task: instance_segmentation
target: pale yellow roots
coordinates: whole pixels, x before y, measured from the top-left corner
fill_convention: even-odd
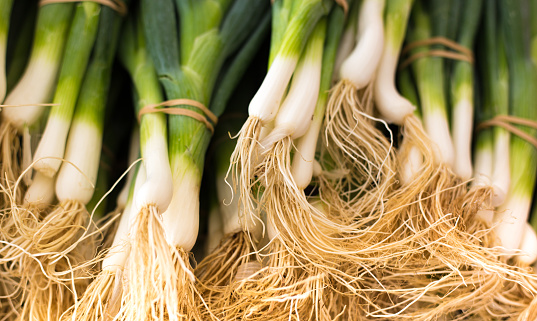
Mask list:
[[[226,180],[230,174],[232,179],[231,184],[234,190],[239,189],[239,206],[243,214],[253,216],[250,218],[244,218],[254,221],[258,221],[258,217],[255,214],[255,202],[258,198],[254,189],[257,181],[255,175],[256,167],[256,163],[259,157],[258,152],[259,137],[262,125],[260,119],[253,117],[249,117],[240,130],[236,146],[230,158],[230,166]]]
[[[96,231],[88,221],[89,216],[84,206],[76,202],[64,202],[43,218],[38,215],[29,215],[25,224],[25,233],[15,237],[2,248],[2,266],[6,276],[18,283],[15,289],[19,307],[18,312],[32,320],[58,320],[59,316],[75,302],[77,296],[81,294],[88,284],[92,269],[96,263],[95,248],[97,241]]]
[[[364,90],[357,91],[351,82],[341,81],[331,91],[326,112],[322,145],[328,157],[322,157],[321,162],[329,162],[329,166],[348,173],[343,180],[334,185],[336,197],[341,198],[341,204],[335,203],[334,206],[342,206],[342,211],[347,211],[357,203],[365,209],[370,208],[375,209],[381,206],[380,202],[385,198],[393,187],[397,168],[393,146],[393,136],[389,141],[382,131],[377,128],[376,124],[381,124],[388,130],[386,124],[371,116],[373,112],[372,87],[368,86]]]
[[[20,136],[17,129],[8,122],[2,121],[0,124],[0,148],[1,152],[0,167],[0,184],[5,187],[12,186],[22,173],[21,158],[21,147]],[[8,195],[4,194],[0,200],[2,201],[2,208],[9,206],[10,202]],[[16,200],[20,205],[22,198]],[[23,193],[19,193],[18,196],[24,195]]]
[[[143,208],[137,215],[131,234],[131,250],[126,268],[127,278],[127,284],[123,295],[121,308],[117,317],[118,320],[140,321],[153,320],[202,320],[204,312],[198,308],[200,296],[196,287],[194,274],[189,262],[190,254],[181,249],[169,245],[166,240],[160,215],[154,206],[149,206]]]
[[[334,104],[332,117],[327,118],[327,126],[330,130],[327,141],[330,166],[351,173],[339,179],[321,178],[320,196],[328,205],[328,213],[323,213],[310,206],[304,193],[295,187],[289,171],[291,141],[284,140],[274,145],[255,172],[264,186],[260,204],[277,232],[277,238],[300,263],[315,266],[341,286],[341,295],[359,299],[367,304],[362,314],[405,319],[428,320],[437,315],[446,315],[453,319],[461,319],[475,315],[486,316],[488,312],[483,306],[488,306],[503,284],[519,284],[526,278],[536,278],[527,271],[515,268],[502,261],[497,250],[490,247],[493,236],[489,227],[475,219],[477,211],[489,206],[490,190],[476,190],[469,193],[466,182],[459,181],[448,168],[434,164],[427,137],[416,118],[408,116],[405,126],[413,145],[418,147],[424,158],[424,162],[412,181],[408,184],[401,186],[395,173],[398,165],[389,143],[361,110],[355,111],[357,102],[367,101],[367,88],[361,97],[343,85],[334,89],[341,92],[341,101]],[[481,303],[479,309],[466,308],[468,300]],[[418,273],[416,278],[406,275],[407,271]],[[364,282],[374,290],[369,294]],[[254,313],[262,309],[255,305]]]
[[[267,267],[263,268],[243,279],[235,281],[230,287],[226,296],[220,308],[215,314],[218,319],[223,320],[325,320],[328,313],[324,303],[325,274],[320,272],[311,265],[304,266],[298,264],[296,260],[279,241],[274,240],[269,246],[271,252],[268,258]]]
[[[216,310],[228,289],[227,288],[237,277],[241,278],[240,273],[251,261],[255,261],[255,249],[249,237],[246,233],[241,231],[224,237],[219,246],[208,256],[201,261],[196,268],[195,273],[199,281],[199,287],[203,298],[211,310]]]
[[[78,301],[63,315],[62,320],[67,321],[73,320],[78,321],[112,320],[116,316],[120,309],[122,292],[121,279],[121,273],[117,274],[110,271],[102,271],[91,283],[86,289],[82,298]]]

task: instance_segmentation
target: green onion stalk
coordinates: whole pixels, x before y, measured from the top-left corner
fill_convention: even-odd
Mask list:
[[[511,135],[510,158],[510,169],[511,183],[505,200],[496,213],[494,219],[494,231],[498,241],[498,245],[502,246],[507,257],[512,256],[519,247],[521,242],[526,222],[529,216],[535,184],[537,153],[534,146],[518,135]],[[537,77],[536,67],[532,62],[531,57],[524,44],[529,43],[524,36],[524,28],[522,16],[523,3],[519,1],[508,2],[502,1],[500,5],[500,16],[509,72],[509,113],[513,116],[533,121],[537,121],[537,110],[534,106]],[[533,137],[537,135],[537,130],[517,125],[523,132]]]
[[[210,128],[215,125],[211,117],[198,108],[187,104],[180,104],[181,109],[188,110],[208,119],[206,123],[188,116],[178,115],[168,116],[168,146],[173,194],[169,205],[160,207],[154,198],[167,194],[154,184],[143,187],[134,196],[136,214],[130,230],[132,246],[128,261],[128,291],[118,318],[132,320],[163,319],[176,320],[180,318],[200,319],[205,309],[198,307],[200,300],[195,287],[195,277],[189,262],[189,253],[195,243],[198,231],[199,209],[199,192],[205,153],[212,134]],[[179,99],[191,99],[207,107],[211,102],[211,95],[225,60],[241,46],[255,28],[266,9],[267,5],[264,1],[251,1],[207,0],[200,1],[143,1],[141,10],[147,47],[168,100]],[[224,110],[211,110],[218,117]],[[144,132],[141,137],[142,155],[144,146]],[[174,17],[177,11],[179,21]]]
[[[240,132],[235,150],[232,156],[230,172],[234,185],[238,185],[241,206],[247,215],[251,215],[255,212],[252,194],[252,188],[256,183],[256,163],[260,157],[259,153],[258,142],[272,126],[271,124],[275,119],[283,101],[292,77],[295,72],[299,60],[310,34],[321,18],[327,14],[334,1],[320,0],[302,0],[300,1],[286,1],[276,2],[275,13],[272,28],[274,32],[271,41],[271,53],[269,59],[269,69],[259,89],[250,102],[248,109],[249,117]]]
[[[443,58],[426,56],[417,60],[412,63],[412,69],[414,73],[417,85],[421,106],[421,110],[426,131],[433,144],[432,147],[435,157],[436,164],[444,164],[451,169],[454,162],[454,151],[453,144],[450,133],[447,112],[447,101],[444,79],[445,71]],[[444,16],[433,17],[428,10],[428,5],[432,7],[431,3],[425,4],[419,1],[414,5],[413,16],[413,23],[409,29],[409,41],[418,41],[428,39],[434,36],[444,36],[447,28],[448,18]],[[411,50],[411,54],[419,54],[436,48],[436,45],[430,48],[421,46]],[[443,10],[449,10],[449,3],[444,3],[442,9],[435,7],[434,12],[439,12]]]
[[[403,137],[398,154],[398,173],[400,177],[403,189],[407,190],[411,195],[415,195],[432,174],[434,165],[430,157],[423,157],[428,154],[430,143],[427,135],[424,130],[419,111],[416,107],[418,103],[418,98],[409,69],[405,68],[400,71],[400,81],[401,89],[405,94],[401,95],[395,86],[395,75],[402,46],[412,6],[414,1],[407,0],[389,1],[386,6],[385,19],[385,46],[375,80],[374,95],[375,103],[384,120],[402,126]]]
[[[65,52],[65,57],[62,63],[57,85],[52,102],[55,105],[51,108],[47,123],[33,158],[34,162],[33,168],[42,175],[52,179],[57,173],[62,163],[66,147],[66,142],[78,97],[94,44],[96,39],[100,17],[101,5],[93,2],[85,2],[77,5],[75,16],[68,38],[68,42]]]
[[[41,7],[38,11],[31,53],[23,74],[16,84],[10,91],[5,99],[2,114],[2,119],[0,125],[2,157],[1,162],[2,181],[5,186],[5,178],[12,186],[29,163],[31,159],[31,132],[39,132],[39,128],[35,128],[45,108],[43,104],[49,103],[55,89],[58,76],[63,60],[68,35],[73,17],[74,4],[51,4]],[[22,193],[15,191],[14,201],[19,205]],[[4,198],[7,207],[10,201]],[[26,179],[23,183],[30,183]],[[22,137],[23,147],[20,143]],[[2,15],[6,12],[2,10]],[[20,156],[22,151],[22,160]]]
[[[88,51],[94,50],[86,70],[82,77],[80,95],[69,95],[77,103],[65,148],[65,162],[61,164],[55,183],[55,193],[59,203],[35,227],[34,241],[29,252],[33,255],[39,255],[38,261],[29,266],[22,266],[27,295],[24,300],[33,304],[25,304],[23,308],[35,319],[59,319],[60,315],[72,305],[88,284],[87,276],[92,265],[97,244],[95,240],[99,233],[86,207],[93,195],[99,167],[102,145],[105,109],[111,80],[111,74],[122,17],[112,9],[98,5],[92,8],[84,5],[93,3],[84,3],[80,8],[83,17],[88,17],[96,23],[96,40],[88,45]],[[72,80],[72,76],[63,79],[67,84]],[[40,265],[46,267],[44,274],[40,269]],[[34,274],[27,274],[29,269]],[[59,295],[63,300],[56,300]]]
[[[263,185],[263,195],[259,201],[263,205],[259,208],[270,208],[270,203],[277,202],[287,203],[290,207],[286,213],[267,211],[268,215],[277,217],[284,222],[290,222],[294,212],[294,207],[308,206],[304,198],[299,197],[301,192],[310,182],[297,186],[296,178],[301,179],[299,183],[303,184],[307,177],[311,169],[308,165],[313,163],[312,159],[301,166],[295,166],[295,177],[291,172],[291,152],[293,141],[302,137],[306,134],[311,126],[319,95],[323,57],[323,50],[326,34],[326,19],[322,18],[317,24],[313,30],[299,59],[289,89],[279,108],[272,127],[266,136],[260,139],[260,158],[255,168],[255,174]],[[316,140],[318,133],[313,130],[314,134],[310,134],[311,138],[299,148],[299,152],[303,152],[305,157],[311,158],[315,152],[316,146]],[[255,191],[250,191],[252,198]],[[270,239],[276,235],[269,235]],[[284,217],[290,217],[289,221]]]
[[[2,0],[0,3],[0,104],[5,98],[7,84],[6,79],[6,58],[7,44],[9,29],[10,22],[11,10],[13,4],[13,0]]]
[[[168,154],[167,117],[161,113],[151,113],[140,116],[139,150],[143,160],[140,171],[144,173],[144,180],[136,183],[136,187],[132,198],[132,203],[127,224],[123,218],[114,242],[125,242],[134,219],[139,211],[138,204],[145,202],[152,205],[141,211],[165,211],[171,200],[173,188]],[[119,52],[120,60],[131,76],[136,99],[135,115],[139,115],[144,106],[162,103],[164,99],[156,70],[148,51],[140,16],[136,15],[125,24],[122,35],[122,40]],[[114,287],[114,279],[121,276],[130,253],[130,244],[137,241],[133,239],[129,241],[129,246],[122,246],[110,252],[103,263],[103,269],[92,285],[92,290],[87,292],[81,302],[79,312],[86,320],[91,320],[99,316],[104,311],[97,311],[93,308],[96,303],[105,306],[113,299],[112,316],[122,312],[123,298]],[[144,213],[140,215],[151,216],[155,213]]]
[[[418,179],[423,179],[423,177],[416,177],[420,174],[427,173],[431,163],[424,165],[423,156],[421,151],[426,145],[421,121],[416,113],[416,104],[399,93],[395,85],[395,75],[402,46],[412,6],[414,1],[410,0],[387,1],[384,20],[385,24],[384,48],[375,79],[374,94],[374,99],[376,106],[385,121],[403,126],[404,135],[399,152],[401,182],[405,186],[415,184]],[[411,86],[413,80],[407,79],[403,85]],[[410,77],[409,71],[405,69],[403,73]],[[410,92],[415,90],[411,87]]]
[[[474,101],[474,69],[471,62],[458,60],[454,62],[453,69],[451,72],[451,119],[454,150],[454,158],[453,169],[454,173],[462,179],[467,180],[472,177],[472,171],[471,148],[473,127]],[[463,3],[460,10],[462,14],[461,20],[458,24],[459,32],[457,38],[457,43],[467,48],[472,48],[474,44],[474,40],[482,10],[481,11],[483,1],[472,1]]]
[[[304,135],[294,141],[297,150],[293,157],[289,150],[280,147],[275,149],[280,155],[271,151],[267,152],[263,161],[259,166],[266,166],[264,176],[260,178],[259,191],[261,207],[266,217],[267,235],[270,240],[266,248],[265,264],[253,261],[240,267],[236,277],[237,281],[233,286],[233,295],[221,309],[223,315],[242,315],[247,311],[252,319],[294,317],[307,319],[318,313],[328,313],[320,301],[310,302],[315,297],[322,297],[325,286],[328,279],[323,267],[333,265],[322,259],[322,254],[330,253],[331,249],[326,250],[326,244],[321,244],[326,239],[325,235],[317,234],[318,238],[307,235],[309,227],[312,232],[323,231],[318,222],[319,218],[310,218],[318,213],[308,200],[305,188],[309,186],[313,175],[313,166],[317,144],[324,118],[336,53],[345,22],[343,9],[338,6],[333,9],[328,18],[321,19],[312,32],[298,63],[295,75],[299,75],[302,68],[307,66],[310,80],[313,76],[313,61],[320,63],[318,73],[318,94],[314,102],[315,107]],[[301,77],[294,77],[288,93],[281,108],[294,97],[293,90],[296,81],[301,81]],[[289,308],[289,301],[293,301],[293,310]],[[277,166],[270,168],[271,159]],[[262,141],[271,137],[272,131]],[[282,145],[281,140],[273,146]],[[278,131],[278,124],[273,128]],[[284,139],[292,140],[291,136]]]
[[[486,2],[485,4],[483,48],[487,51],[480,58],[482,77],[482,98],[481,107],[478,114],[478,121],[484,122],[500,115],[509,115],[509,71],[507,67],[507,60],[502,37],[497,36],[501,33],[499,24],[497,23],[498,15],[495,2]],[[473,188],[493,188],[489,207],[501,205],[506,197],[510,182],[510,174],[509,170],[510,158],[509,154],[510,144],[510,133],[502,127],[491,128],[482,128],[477,132],[474,150],[474,175]],[[485,210],[479,211],[479,217],[490,225],[492,224],[493,210]]]
[[[49,113],[46,126],[33,158],[33,165],[36,170],[33,179],[26,192],[25,201],[36,206],[41,206],[52,197],[50,193],[54,190],[56,172],[59,168],[63,157],[68,133],[72,117],[95,40],[98,26],[101,6],[95,3],[83,3],[76,5],[74,18],[68,36],[64,55],[58,77],[53,100],[54,105]],[[41,152],[47,148],[60,149],[61,153],[48,158]],[[54,162],[57,166],[53,171],[45,172],[41,170],[43,163]],[[69,112],[68,120],[59,119],[57,114],[66,108]],[[60,131],[64,137],[58,137],[50,138],[51,134]]]
[[[374,77],[384,49],[384,20],[385,0],[363,0],[358,13],[358,29],[356,35],[356,45],[337,71],[339,81],[332,90],[328,103],[326,121],[325,135],[330,141],[329,146],[331,155],[339,168],[356,168],[349,171],[350,177],[358,187],[363,186],[381,186],[377,189],[383,191],[394,167],[392,145],[374,125],[378,122],[382,122],[387,127],[386,123],[373,117],[373,99]]]

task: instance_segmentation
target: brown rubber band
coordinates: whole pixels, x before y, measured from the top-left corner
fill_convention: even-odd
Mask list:
[[[85,1],[93,2],[104,5],[114,10],[120,14],[120,15],[125,16],[127,13],[127,7],[123,1],[119,0],[40,0],[39,5],[39,6],[43,6],[48,4],[61,3],[65,3]]]
[[[145,106],[139,111],[138,116],[138,120],[140,121],[142,116],[149,113],[161,112],[166,114],[187,116],[188,117],[193,118],[205,124],[206,127],[214,134],[214,128],[213,124],[216,125],[218,121],[217,116],[212,113],[209,109],[199,102],[194,100],[188,99],[175,99],[156,104],[153,104]],[[173,107],[179,105],[187,105],[191,106],[196,107],[201,110],[204,114],[204,116],[192,110],[186,109],[179,107]],[[158,108],[160,107],[170,107],[168,108]],[[208,118],[212,121],[210,122],[206,119]]]
[[[58,106],[59,104],[46,103],[42,103],[40,104],[27,104],[9,105],[0,105],[0,108],[8,108],[23,107],[34,106],[45,107],[54,106]]]
[[[335,2],[343,8],[345,15],[347,15],[348,11],[348,4],[347,0],[335,0]]]
[[[403,69],[416,60],[424,57],[428,57],[432,56],[464,61],[474,64],[474,58],[471,50],[449,39],[442,37],[434,37],[428,39],[411,42],[402,51],[400,56],[404,55],[413,49],[424,46],[435,45],[442,45],[456,51],[456,52],[438,49],[420,52],[412,55],[401,63],[399,69]]]
[[[488,127],[497,126],[501,127],[515,135],[525,140],[536,148],[537,148],[537,138],[514,126],[512,124],[520,125],[537,129],[537,122],[527,119],[514,116],[506,115],[498,115],[491,119],[483,122],[477,126],[476,130],[481,130]]]

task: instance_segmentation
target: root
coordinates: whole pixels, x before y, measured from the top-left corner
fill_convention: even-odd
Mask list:
[[[259,137],[261,130],[261,120],[255,117],[249,117],[240,131],[236,146],[231,156],[230,165],[226,179],[230,174],[232,179],[231,186],[232,190],[239,189],[239,206],[244,215],[248,215],[253,216],[249,219],[245,217],[245,220],[259,221],[258,217],[254,216],[255,210],[255,200],[258,199],[254,187],[256,184],[255,173],[255,169],[258,156],[258,151]],[[231,202],[231,200],[226,200],[226,202]]]
[[[342,198],[343,210],[347,210],[345,205],[350,205],[358,203],[368,203],[362,198],[374,190],[377,197],[373,197],[367,202],[372,202],[371,206],[379,206],[378,201],[389,191],[389,187],[394,185],[394,177],[397,170],[393,145],[393,136],[389,141],[385,136],[375,125],[382,121],[371,116],[373,111],[372,87],[368,86],[364,89],[357,92],[353,85],[346,81],[341,81],[332,90],[327,106],[324,127],[323,143],[324,153],[328,155],[322,158],[324,163],[327,159],[331,164],[323,164],[347,172],[345,180],[334,186],[336,195]],[[391,136],[391,132],[384,122],[384,126]]]
[[[181,249],[170,246],[166,240],[160,215],[154,206],[143,207],[137,217],[133,227],[131,252],[127,264],[127,289],[123,297],[121,309],[118,316],[118,320],[127,320],[131,321],[142,320],[202,320],[203,311],[198,309],[198,304],[200,297],[195,285],[195,278],[189,262],[190,254]]]
[[[244,232],[238,232],[224,238],[218,247],[197,266],[195,272],[199,282],[202,295],[207,304],[211,307],[217,304],[216,302],[223,299],[222,297],[227,292],[227,288],[237,277],[241,278],[241,272],[244,272],[244,267],[247,266],[252,259],[255,250],[248,235]]]
[[[69,289],[64,285],[55,283],[51,281],[42,280],[46,282],[34,283],[28,283],[26,286],[28,287],[21,299],[21,305],[17,319],[18,320],[60,320],[60,316],[74,303],[73,296]]]
[[[22,154],[21,138],[16,128],[5,120],[0,123],[0,136],[1,152],[0,169],[1,173],[0,178],[0,184],[3,186],[12,186],[22,173],[21,158],[22,160]],[[2,208],[10,204],[10,198],[3,194],[2,202]],[[24,195],[24,191],[17,193],[18,199],[14,200],[19,204],[22,204],[22,196]]]
[[[305,320],[324,319],[319,317],[328,313],[322,305],[325,275],[319,272],[312,266],[300,266],[296,261],[278,241],[274,240],[270,247],[272,251],[268,259],[268,267],[263,268],[244,279],[233,283],[225,301],[216,315],[220,320],[289,320],[294,319]]]
[[[86,289],[81,299],[77,302],[62,316],[62,320],[67,321],[72,320],[83,321],[106,320],[112,320],[119,310],[120,306],[119,300],[111,300],[115,297],[121,297],[121,286],[118,286],[121,279],[121,274],[117,275],[110,271],[102,271],[92,283]]]
[[[7,277],[17,281],[15,296],[19,302],[22,319],[41,320],[58,320],[60,315],[75,302],[77,296],[84,291],[89,282],[92,270],[98,260],[95,255],[96,232],[89,232],[87,224],[88,214],[84,207],[76,202],[64,202],[43,219],[32,215],[28,219],[32,224],[25,224],[27,234],[21,234],[15,237],[2,248],[2,269]]]

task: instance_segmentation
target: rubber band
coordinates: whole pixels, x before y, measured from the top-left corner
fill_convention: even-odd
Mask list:
[[[39,5],[40,6],[57,3],[65,3],[85,1],[94,2],[99,4],[104,5],[114,10],[120,14],[120,15],[125,16],[127,13],[128,9],[124,2],[121,0],[40,0]]]
[[[343,8],[345,15],[347,15],[348,11],[348,4],[347,0],[335,0],[335,2]]]
[[[41,103],[39,104],[27,104],[9,105],[0,105],[0,108],[8,108],[25,107],[35,106],[42,107],[46,107],[57,106],[60,104],[46,103]]]
[[[420,52],[412,55],[401,63],[399,69],[403,69],[416,60],[425,57],[441,57],[456,60],[465,61],[472,64],[474,63],[473,53],[470,49],[459,44],[449,39],[442,37],[435,37],[427,39],[412,42],[405,46],[401,53],[402,56],[414,49],[419,47],[433,45],[442,45],[455,51],[442,50],[438,49]]]
[[[206,127],[214,134],[214,125],[216,125],[218,121],[218,117],[213,113],[206,107],[201,103],[197,101],[189,99],[175,99],[156,104],[153,104],[145,106],[139,111],[138,116],[138,120],[140,121],[142,116],[146,114],[151,113],[161,112],[166,114],[186,116],[197,120],[205,124]],[[204,115],[202,115],[192,110],[187,109],[179,107],[173,107],[178,105],[187,105],[198,108],[202,111]],[[160,107],[170,107],[168,108],[158,108]]]
[[[514,124],[529,127],[537,129],[537,122],[535,121],[519,117],[508,115],[498,115],[491,119],[483,122],[477,126],[476,130],[481,130],[488,127],[496,126],[501,127],[506,130],[515,135],[525,140],[532,145],[537,149],[537,138],[527,133],[521,129],[516,127],[511,124]]]

